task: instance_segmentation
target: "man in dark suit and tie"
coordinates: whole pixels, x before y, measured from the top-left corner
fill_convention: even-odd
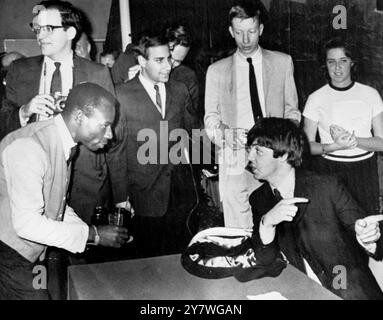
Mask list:
[[[81,13],[67,1],[44,1],[34,7],[33,12],[34,17],[31,26],[32,30],[36,35],[37,40],[43,55],[16,60],[10,67],[6,79],[7,83],[6,98],[15,104],[7,103],[8,108],[3,108],[0,113],[0,118],[3,124],[1,136],[37,120],[45,120],[60,110],[56,108],[54,98],[59,93],[65,97],[74,85],[84,82],[94,82],[114,94],[114,89],[109,72],[106,67],[79,57],[72,51],[72,45],[82,33]],[[96,153],[80,147],[79,153],[74,165],[73,180],[69,201],[71,205],[86,222],[90,224],[90,217],[95,206],[104,205],[110,196],[110,188],[108,180],[108,170],[104,151]],[[116,193],[114,197],[116,202],[123,201]],[[116,187],[119,182],[115,182]]]
[[[302,132],[290,120],[274,118],[264,118],[257,121],[248,134],[247,147],[249,151],[249,163],[247,168],[252,172],[255,178],[265,183],[251,194],[250,203],[252,207],[254,227],[253,237],[265,245],[276,241],[289,261],[296,267],[329,290],[345,299],[382,299],[383,295],[368,265],[368,255],[380,261],[383,255],[379,222],[383,219],[383,215],[369,216],[360,208],[343,185],[334,177],[296,170],[301,165],[305,141]]]
[[[121,166],[120,173],[125,172],[126,187],[125,191],[130,197],[131,202],[135,210],[135,238],[139,256],[151,256],[181,252],[191,238],[186,226],[187,215],[195,204],[195,196],[190,168],[186,160],[182,146],[170,137],[175,129],[187,129],[189,133],[193,127],[192,104],[190,96],[184,83],[168,80],[171,69],[168,42],[162,37],[149,35],[142,37],[135,49],[141,70],[137,76],[131,80],[116,87],[116,92],[120,105],[120,118],[115,133],[120,137],[119,152],[115,152],[117,165]],[[176,164],[169,153],[177,148],[183,164]]]

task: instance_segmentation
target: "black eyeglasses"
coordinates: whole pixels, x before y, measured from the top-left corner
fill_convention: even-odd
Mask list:
[[[64,26],[59,26],[47,25],[41,26],[31,23],[30,22],[31,31],[37,35],[42,31],[44,31],[48,33],[48,34],[52,34],[55,29],[64,28]]]

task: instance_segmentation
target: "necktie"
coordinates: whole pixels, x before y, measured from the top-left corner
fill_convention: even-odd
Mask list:
[[[72,146],[69,157],[67,161],[67,165],[69,166],[72,161],[75,157],[76,155],[78,150],[77,145],[73,147]]]
[[[274,188],[276,189],[273,190],[275,198],[277,202],[281,201],[283,198],[280,193],[278,189]]]
[[[154,85],[154,88],[156,92],[156,103],[159,108],[161,111],[162,114],[162,106],[161,97],[159,92],[159,88],[158,85]]]
[[[57,62],[54,63],[55,67],[55,69],[52,78],[50,92],[53,97],[54,97],[55,92],[62,92],[62,87],[61,76],[60,67],[61,63]]]
[[[251,102],[253,113],[254,120],[255,122],[258,118],[262,118],[263,116],[258,94],[257,85],[255,74],[254,67],[252,63],[252,58],[247,58],[247,62],[249,63],[249,82],[250,92]]]

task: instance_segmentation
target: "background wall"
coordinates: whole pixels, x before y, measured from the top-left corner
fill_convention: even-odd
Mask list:
[[[295,74],[300,102],[301,110],[307,99],[308,95],[323,84],[325,80],[320,71],[317,54],[320,43],[332,36],[338,35],[347,36],[354,40],[359,46],[361,57],[361,67],[360,80],[378,89],[383,96],[383,12],[376,12],[376,0],[262,0],[269,13],[269,20],[265,27],[264,33],[261,39],[261,45],[266,48],[279,50],[290,54],[294,60]],[[192,32],[194,44],[186,62],[197,72],[203,89],[207,67],[215,60],[227,55],[235,46],[233,39],[229,36],[227,18],[229,9],[237,0],[130,0],[132,31],[133,38],[146,30],[160,30],[163,26],[177,22],[187,25]],[[336,30],[333,26],[333,21],[337,15],[333,10],[338,5],[344,6],[346,10],[346,29]],[[112,45],[118,43],[113,38],[117,36],[118,26],[110,36]]]

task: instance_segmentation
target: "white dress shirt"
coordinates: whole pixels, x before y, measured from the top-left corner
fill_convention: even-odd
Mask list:
[[[161,114],[163,119],[165,118],[166,114],[166,91],[165,84],[160,82],[155,84],[159,86],[159,92],[161,97],[162,109],[157,105],[156,100],[156,91],[154,87],[155,83],[152,81],[146,78],[140,73],[139,78],[140,81],[156,107],[156,108]]]
[[[59,61],[55,61],[45,55],[44,57],[40,79],[39,94],[50,94],[51,85],[53,74],[56,68],[54,64],[56,62],[61,62],[60,68],[62,88],[62,95],[67,96],[72,88],[74,79],[73,72],[73,53],[71,50],[71,54],[67,55],[63,60]],[[19,116],[21,125],[23,127],[28,123],[29,119],[25,119]],[[39,115],[39,121],[46,120],[51,117]]]
[[[238,123],[237,128],[251,129],[254,124],[253,112],[251,102],[249,78],[249,64],[247,61],[247,57],[243,56],[238,50],[234,55],[235,66],[236,70],[236,83],[237,101]],[[263,116],[266,116],[265,107],[265,101],[263,85],[262,54],[260,47],[258,47],[257,51],[251,56],[255,74],[258,94]]]
[[[87,243],[89,232],[89,227],[74,212],[72,208],[66,206],[64,217],[63,221],[59,221],[53,220],[44,215],[45,205],[43,194],[45,167],[50,165],[43,148],[36,148],[35,142],[30,139],[25,138],[23,139],[18,139],[5,148],[2,154],[5,174],[10,201],[13,225],[16,232],[20,237],[40,244],[62,248],[74,253],[83,252]],[[61,139],[66,160],[68,160],[71,148],[76,145],[71,136],[67,128],[61,115],[57,115],[54,120],[59,132],[57,139]]]

